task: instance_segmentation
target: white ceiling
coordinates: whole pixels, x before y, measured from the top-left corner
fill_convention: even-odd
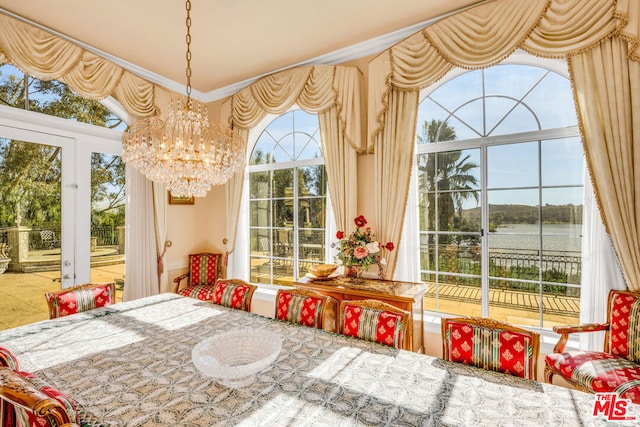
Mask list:
[[[203,101],[219,99],[231,94],[255,78],[296,65],[339,63],[374,54],[414,32],[429,21],[485,0],[192,0],[191,14],[192,26],[192,78],[193,96]],[[0,12],[19,17],[55,32],[101,54],[147,79],[173,90],[184,92],[186,81],[185,2],[178,0],[119,0],[99,1],[77,0],[0,0]]]

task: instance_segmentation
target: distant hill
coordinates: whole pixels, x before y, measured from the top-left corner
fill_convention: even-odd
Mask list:
[[[490,223],[495,226],[502,224],[532,224],[537,223],[539,215],[537,206],[523,205],[500,204],[500,205],[489,205]],[[542,208],[542,222],[546,224],[563,224],[567,223],[582,224],[582,215],[583,205],[577,205],[569,204],[567,205],[544,205]],[[478,206],[477,208],[463,210],[462,217],[473,222],[479,222],[481,210]]]

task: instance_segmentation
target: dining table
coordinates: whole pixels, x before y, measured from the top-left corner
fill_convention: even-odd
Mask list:
[[[630,425],[627,421],[609,421],[602,414],[594,415],[595,396],[584,392],[446,361],[428,355],[415,353],[172,294],[164,293],[72,315],[0,331],[0,344],[17,356],[21,370],[33,373],[70,396],[77,408],[82,426],[431,426],[569,426]],[[204,340],[236,329],[266,331],[279,336],[282,346],[274,361],[241,386],[228,385],[202,373],[192,362],[192,348]],[[627,416],[640,418],[640,405],[629,405]]]

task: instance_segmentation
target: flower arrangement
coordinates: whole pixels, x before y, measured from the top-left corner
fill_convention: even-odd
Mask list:
[[[378,265],[380,277],[383,277],[383,266],[387,263],[382,255],[382,250],[392,251],[395,248],[393,242],[388,242],[383,246],[375,239],[375,235],[372,229],[366,226],[367,222],[365,216],[361,215],[353,219],[357,229],[346,237],[343,231],[336,232],[337,242],[332,243],[332,247],[339,250],[335,257],[337,265],[342,265],[346,267],[355,266],[359,266],[366,270],[374,264]]]

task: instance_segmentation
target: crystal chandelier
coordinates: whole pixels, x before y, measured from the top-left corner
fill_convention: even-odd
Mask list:
[[[242,139],[229,128],[216,123],[209,123],[207,109],[191,100],[191,37],[190,33],[191,21],[190,15],[191,1],[187,0],[186,37],[187,48],[186,53],[187,66],[186,71],[187,82],[186,89],[187,98],[184,104],[179,100],[171,102],[166,120],[154,117],[139,120],[132,124],[123,134],[123,160],[153,181],[163,183],[173,196],[184,197],[204,197],[211,186],[223,184],[228,181],[235,172],[244,165],[245,158]]]

